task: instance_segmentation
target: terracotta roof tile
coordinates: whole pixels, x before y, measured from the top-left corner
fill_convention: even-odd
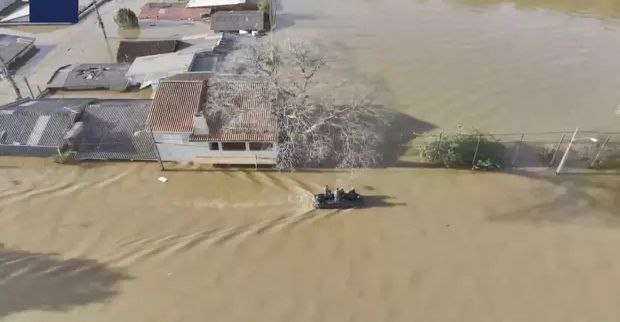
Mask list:
[[[160,82],[155,93],[150,112],[147,121],[149,126],[153,131],[176,132],[192,132],[193,126],[193,116],[198,112],[205,101],[207,82],[202,80],[195,80],[191,81],[164,81]]]
[[[238,110],[233,118],[224,124],[220,118],[209,118],[208,121],[210,132],[209,136],[193,136],[192,139],[196,141],[251,141],[258,142],[263,141],[272,142],[277,140],[277,125],[276,118],[268,98],[268,89],[266,84],[260,81],[248,80],[223,80],[221,79],[213,81],[228,81],[234,86],[226,87],[236,92],[230,95],[236,95],[239,101]]]

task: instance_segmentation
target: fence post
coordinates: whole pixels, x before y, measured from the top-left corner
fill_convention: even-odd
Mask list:
[[[590,168],[594,168],[599,159],[602,152],[605,147],[609,142],[611,138],[609,135],[604,142],[601,145],[597,153],[590,164]]]
[[[576,128],[562,158],[556,170],[556,175],[559,175],[561,172],[568,157],[570,151],[578,133],[579,129],[580,128]]]
[[[481,138],[482,134],[480,134],[479,133],[476,147],[472,161],[472,170],[475,170],[476,164],[476,160],[478,153],[481,140]]]
[[[23,78],[26,85],[28,89],[32,99],[35,99],[35,97],[31,87],[27,78],[28,77],[25,77]]]
[[[165,168],[163,163],[161,157],[160,153],[158,149],[157,143],[154,136],[152,129],[153,128],[149,128],[148,130],[150,134],[152,141],[153,144],[156,152],[157,160],[160,166],[160,170],[165,172]]]
[[[514,168],[514,166],[518,157],[520,150],[520,148],[523,142],[525,133],[522,133],[520,140],[515,150],[511,164],[512,165],[510,166]]]
[[[551,167],[554,165],[556,157],[557,157],[557,153],[562,145],[566,135],[564,134],[563,134],[561,139],[554,150],[552,157],[549,163],[549,167]]]
[[[439,152],[441,148],[441,145],[443,137],[443,129],[440,133],[439,138],[435,151],[435,156],[439,156]],[[437,160],[433,160],[434,163]]]

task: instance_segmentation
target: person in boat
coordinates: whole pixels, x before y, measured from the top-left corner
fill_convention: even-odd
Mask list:
[[[325,185],[325,192],[324,190],[325,198],[328,199],[329,199],[332,194],[332,193],[328,185]]]

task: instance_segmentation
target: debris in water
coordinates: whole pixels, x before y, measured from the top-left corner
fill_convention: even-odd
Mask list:
[[[167,182],[169,180],[165,177],[159,177],[158,180],[163,183]]]

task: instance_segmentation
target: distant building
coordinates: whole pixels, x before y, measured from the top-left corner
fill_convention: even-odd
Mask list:
[[[209,16],[211,11],[209,8],[196,8],[186,7],[186,2],[174,3],[167,3],[148,3],[143,6],[138,16],[138,19],[161,20],[170,20],[177,21],[190,20],[194,21],[202,19]]]
[[[0,56],[7,66],[11,69],[16,69],[36,53],[36,49],[34,45],[35,38],[16,36],[12,35],[0,34]]]
[[[36,100],[24,99],[0,107],[0,155],[39,156],[51,156],[71,144],[73,137],[81,131],[83,124],[78,121],[86,106],[93,100],[89,99],[44,99]]]
[[[220,11],[213,13],[211,21],[211,29],[217,32],[232,32],[245,31],[249,32],[256,31],[263,31],[268,29],[266,24],[267,22],[266,16],[263,12],[254,10],[256,11]]]
[[[148,126],[152,131],[162,161],[192,162],[210,164],[245,164],[254,165],[267,164],[272,165],[276,163],[277,149],[277,130],[276,121],[270,103],[265,97],[266,85],[260,81],[239,79],[221,80],[231,82],[236,91],[230,95],[236,95],[238,104],[229,108],[238,109],[233,120],[225,120],[209,113],[207,105],[208,86],[212,80],[197,79],[181,80],[173,78],[161,81],[156,91],[148,119]]]
[[[218,36],[203,39],[195,43],[186,43],[190,46],[182,49],[177,48],[177,51],[173,53],[137,57],[131,65],[126,75],[131,84],[140,84],[141,89],[152,85],[156,86],[160,79],[187,72],[212,72],[216,71],[218,63],[223,55],[223,53],[214,53],[213,50],[219,43],[222,36]]]
[[[117,63],[131,63],[138,57],[169,53],[176,51],[179,42],[176,40],[161,40],[139,41],[134,41],[120,40],[119,47],[117,53]]]
[[[76,90],[109,89],[119,91],[123,91],[127,89],[129,85],[129,81],[126,76],[130,66],[129,64],[82,64],[78,65],[67,65],[60,68],[54,73],[46,86],[51,89]]]
[[[256,1],[236,0],[190,0],[187,4],[187,8],[207,8],[211,9],[211,14],[217,11],[224,10],[256,10],[257,6]]]

